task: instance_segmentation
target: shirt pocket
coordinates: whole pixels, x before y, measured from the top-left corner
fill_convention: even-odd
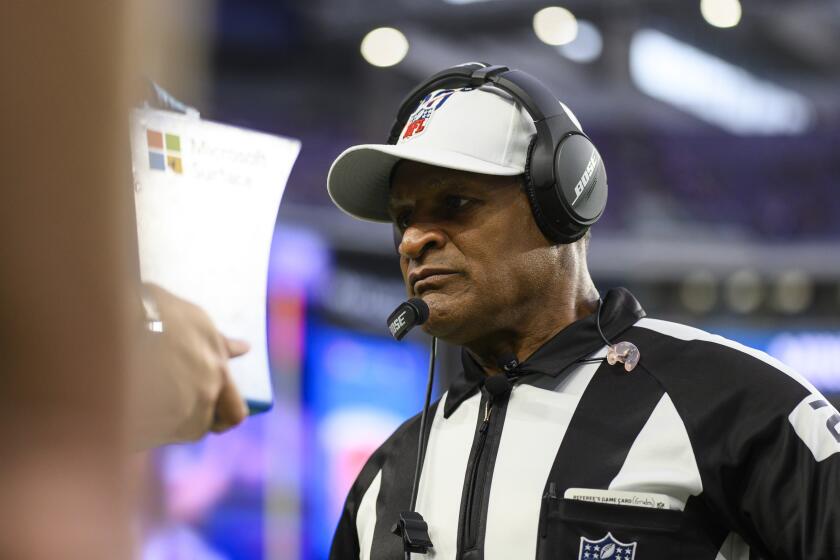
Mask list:
[[[547,501],[541,520],[537,560],[715,560],[717,551],[715,546],[692,518],[681,511],[630,506],[606,504],[559,498],[553,498]]]

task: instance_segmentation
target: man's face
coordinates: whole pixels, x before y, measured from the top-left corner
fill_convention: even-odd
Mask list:
[[[557,254],[535,224],[526,196],[521,190],[518,178],[493,176],[452,170],[403,160],[393,174],[389,205],[392,219],[403,234],[399,248],[401,268],[409,297],[420,296],[430,307],[430,317],[424,328],[429,333],[454,343],[465,344],[489,334],[515,329],[522,316],[538,309],[540,295],[549,279],[557,276]]]

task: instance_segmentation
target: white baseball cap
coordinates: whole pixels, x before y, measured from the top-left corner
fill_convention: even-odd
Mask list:
[[[479,89],[436,90],[424,98],[406,122],[396,144],[369,144],[354,146],[346,150],[333,162],[328,175],[328,191],[334,203],[345,212],[360,219],[383,222],[392,221],[387,210],[392,169],[399,160],[408,160],[451,169],[500,176],[514,176],[524,173],[529,143],[536,132],[533,120],[524,108],[503,90],[486,84]],[[575,125],[581,129],[574,115],[563,105]]]

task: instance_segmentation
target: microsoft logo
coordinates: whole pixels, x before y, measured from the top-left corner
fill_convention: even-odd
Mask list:
[[[182,174],[183,170],[182,164],[180,136],[169,133],[165,133],[147,128],[147,142],[149,154],[149,163],[150,169],[165,171],[167,167],[177,174]]]

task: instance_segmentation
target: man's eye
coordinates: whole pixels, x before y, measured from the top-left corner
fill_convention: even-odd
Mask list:
[[[447,196],[445,200],[445,206],[449,209],[457,209],[461,208],[470,202],[469,199],[457,196]]]

